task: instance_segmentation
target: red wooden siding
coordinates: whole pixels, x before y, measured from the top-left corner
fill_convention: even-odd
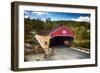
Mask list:
[[[49,36],[51,36],[51,38],[58,36],[69,36],[75,38],[76,35],[72,32],[72,30],[67,27],[63,26],[60,27],[49,33]]]

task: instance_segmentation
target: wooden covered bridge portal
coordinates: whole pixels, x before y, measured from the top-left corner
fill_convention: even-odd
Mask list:
[[[75,38],[76,35],[72,32],[72,30],[67,27],[63,26],[59,26],[61,27],[58,27],[54,29],[49,32],[50,40],[50,46],[71,46],[72,43]]]

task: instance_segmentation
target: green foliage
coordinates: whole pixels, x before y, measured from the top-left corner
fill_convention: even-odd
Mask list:
[[[90,42],[82,42],[84,43],[79,43],[78,47],[79,45],[79,47],[90,48]]]
[[[36,31],[44,29],[44,21],[42,21],[39,19],[35,20],[37,19],[33,19],[32,21],[31,19],[31,24],[32,30],[35,30]]]
[[[73,46],[78,47],[88,48],[89,50],[90,46],[90,40],[81,40],[83,41],[78,42],[80,41],[75,41],[73,42]]]

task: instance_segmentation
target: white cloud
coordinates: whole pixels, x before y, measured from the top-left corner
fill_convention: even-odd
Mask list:
[[[28,18],[30,16],[25,15],[24,18]]]
[[[32,12],[38,15],[41,15],[48,14],[48,12]]]
[[[35,19],[33,17],[29,16],[25,16],[24,18]]]
[[[71,19],[74,21],[81,21],[82,23],[82,21],[90,23],[90,17],[86,16],[80,16],[80,17],[76,19]]]

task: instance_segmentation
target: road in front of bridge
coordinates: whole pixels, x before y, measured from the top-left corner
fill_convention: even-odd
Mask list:
[[[90,54],[85,53],[80,51],[78,51],[74,49],[66,47],[52,47],[52,48],[54,51],[54,55],[47,59],[50,60],[64,60],[77,59],[85,59],[90,58]]]

